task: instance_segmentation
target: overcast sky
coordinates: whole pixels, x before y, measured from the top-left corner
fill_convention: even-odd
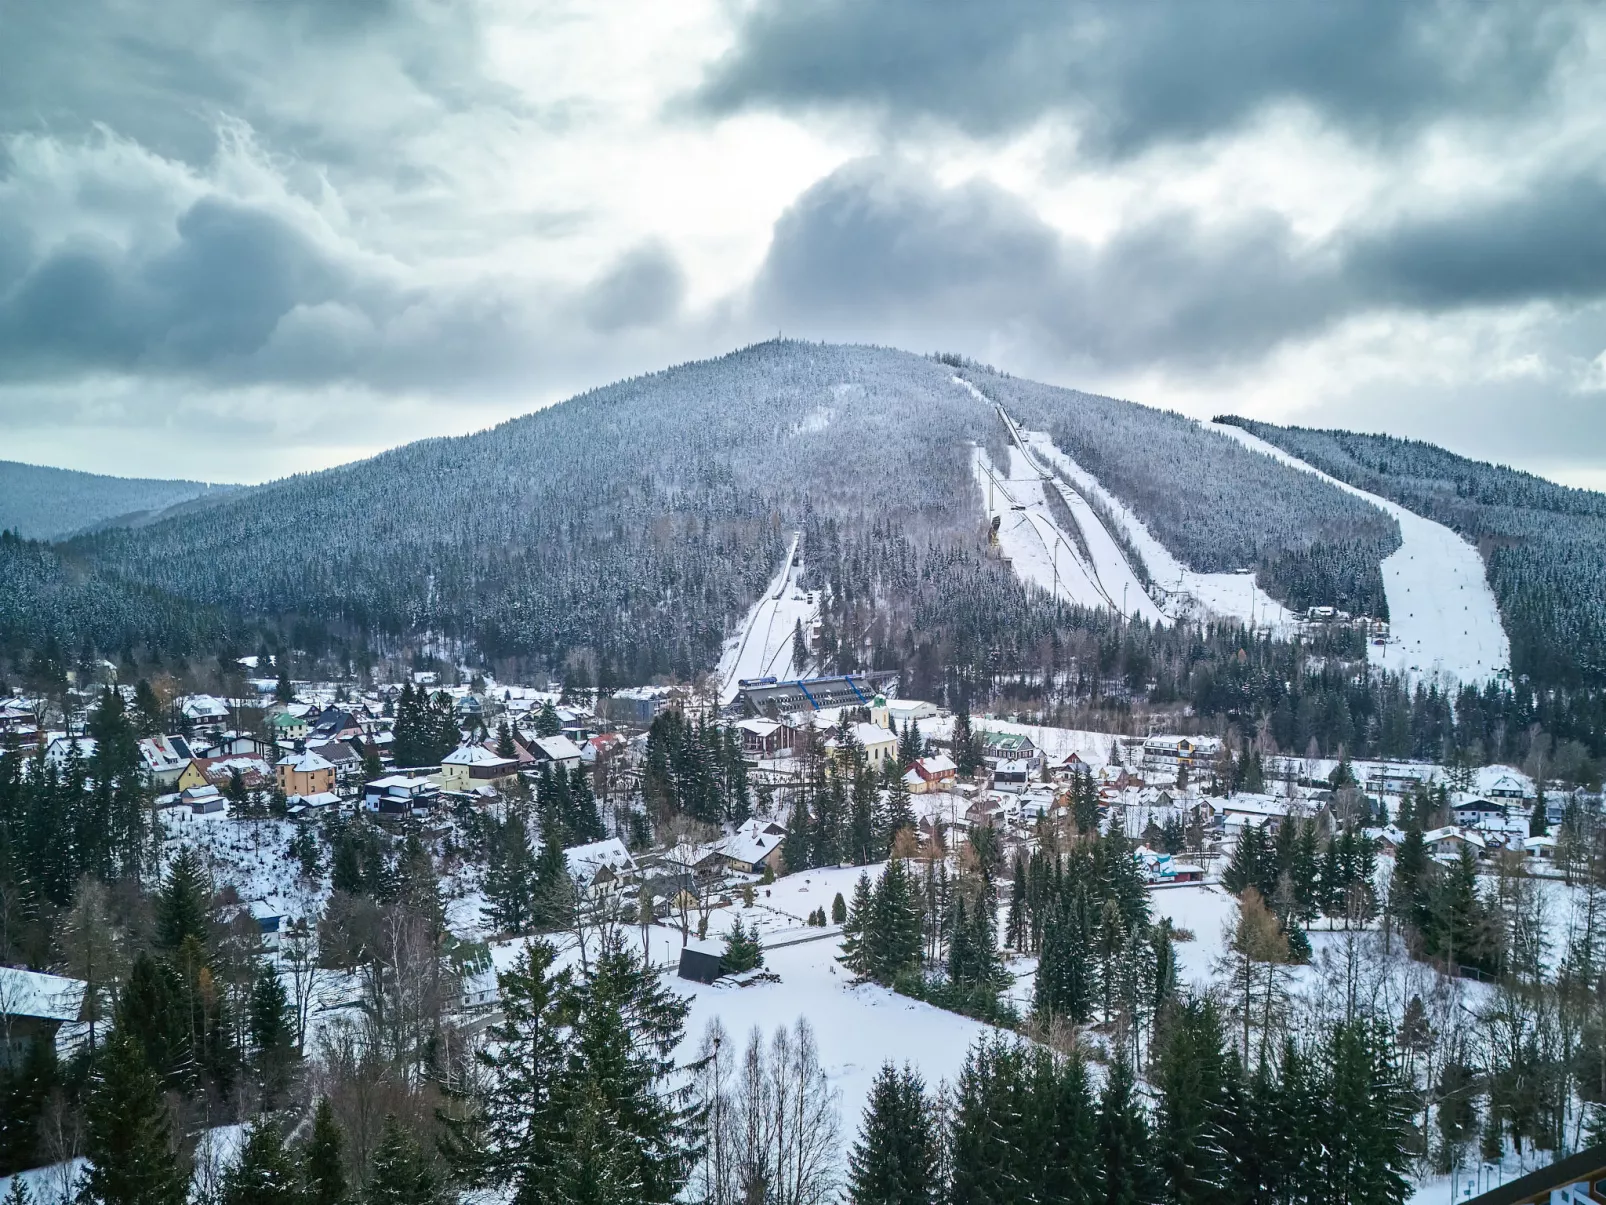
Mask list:
[[[1606,9],[1597,4],[1388,0],[1138,0],[1101,4],[1035,0],[251,0],[0,0],[0,457],[122,474],[251,481],[348,460],[413,438],[475,429],[591,386],[781,333],[966,353],[1017,373],[1208,416],[1219,411],[1417,436],[1574,483],[1606,488]]]

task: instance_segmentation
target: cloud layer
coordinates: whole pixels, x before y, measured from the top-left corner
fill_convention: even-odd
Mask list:
[[[346,5],[92,1],[17,9],[0,40],[0,433],[11,456],[96,469],[160,474],[176,439],[206,449],[215,477],[249,479],[355,456],[404,439],[478,426],[579,388],[775,333],[963,350],[1031,375],[1187,409],[1389,429],[1581,480],[1606,473],[1606,22],[1595,8],[1562,0],[1230,3],[1153,0],[1126,5],[816,0],[605,6],[558,0],[533,11],[510,0],[368,0]]]

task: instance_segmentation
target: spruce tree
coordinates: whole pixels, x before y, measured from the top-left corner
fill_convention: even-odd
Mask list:
[[[849,1154],[849,1192],[854,1205],[933,1205],[939,1199],[937,1138],[922,1079],[907,1065],[901,1071],[889,1062],[877,1073],[859,1137]]]
[[[1152,1166],[1147,1118],[1136,1097],[1133,1070],[1123,1051],[1118,1051],[1111,1065],[1100,1100],[1097,1127],[1098,1146],[1102,1159],[1103,1201],[1108,1205],[1145,1205],[1159,1197],[1159,1188]]]
[[[800,794],[794,802],[788,819],[787,830],[783,840],[781,857],[788,875],[813,867],[814,843],[810,812],[806,797]]]
[[[114,1031],[101,1052],[84,1112],[86,1170],[81,1191],[83,1200],[98,1205],[185,1205],[190,1179],[176,1152],[172,1126],[160,1079],[146,1064],[138,1042],[122,1031]]]
[[[444,1198],[434,1169],[424,1151],[393,1114],[386,1114],[379,1141],[371,1160],[364,1198],[366,1205],[443,1205]]]
[[[1220,1021],[1214,1005],[1208,999],[1179,1001],[1167,1011],[1150,1076],[1160,1100],[1154,1132],[1155,1169],[1169,1187],[1169,1200],[1178,1205],[1213,1205],[1224,1200],[1228,1172],[1221,1144],[1221,1124],[1225,1109],[1226,1058]]]
[[[487,903],[483,911],[486,920],[499,932],[519,935],[528,932],[535,920],[535,902],[537,879],[537,860],[531,850],[523,816],[515,809],[510,810],[504,822],[496,826],[490,836],[486,872],[483,888]]]
[[[292,1159],[277,1127],[268,1119],[261,1119],[251,1126],[238,1159],[224,1174],[220,1205],[297,1205],[301,1196],[299,1179]]]
[[[278,1107],[289,1087],[296,1056],[294,1024],[286,991],[278,975],[270,966],[264,965],[259,971],[250,995],[248,1020],[252,1049],[252,1061],[263,1110],[271,1110]]]
[[[327,1096],[319,1099],[314,1114],[312,1132],[304,1154],[303,1165],[304,1199],[307,1205],[348,1205],[349,1195],[343,1157],[344,1138]]]
[[[176,856],[156,900],[157,922],[156,944],[163,950],[177,951],[187,938],[193,937],[205,945],[208,939],[209,906],[212,892],[210,883],[199,855],[193,848],[185,845]]]
[[[722,959],[722,970],[732,973],[742,973],[761,968],[764,964],[763,950],[758,940],[756,931],[750,933],[738,917],[734,920],[726,938]]]
[[[865,929],[871,914],[874,897],[868,872],[862,872],[856,884],[852,902],[848,905],[845,918],[842,924],[842,938],[838,960],[856,975],[866,978],[869,974]]]
[[[837,892],[833,900],[831,908],[831,923],[841,925],[847,921],[847,905],[841,893]]]

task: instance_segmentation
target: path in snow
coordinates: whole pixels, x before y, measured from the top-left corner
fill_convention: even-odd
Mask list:
[[[1235,425],[1210,423],[1210,427],[1291,466],[1317,475],[1345,491],[1370,502],[1397,519],[1402,537],[1401,547],[1382,562],[1381,569],[1389,606],[1391,636],[1386,645],[1369,644],[1370,662],[1396,673],[1420,678],[1442,673],[1470,685],[1510,672],[1510,645],[1477,548],[1456,533],[1397,504],[1336,479]]]
[[[1254,573],[1202,573],[1187,568],[1154,537],[1143,522],[1092,475],[1055,445],[1045,432],[1022,432],[1036,459],[1052,467],[1073,488],[1065,491],[1069,495],[1078,491],[1097,500],[1124,532],[1125,537],[1144,562],[1151,579],[1165,592],[1164,613],[1173,618],[1220,616],[1239,620],[1247,625],[1285,635],[1293,633],[1294,614],[1258,587]]]
[[[800,535],[794,535],[786,560],[761,599],[750,609],[739,634],[728,642],[716,671],[721,683],[721,704],[728,704],[737,697],[740,680],[773,675],[783,679],[800,675],[806,667],[792,665],[792,639],[796,625],[801,622],[806,630],[812,623],[818,608],[797,583],[798,570],[797,553]]]

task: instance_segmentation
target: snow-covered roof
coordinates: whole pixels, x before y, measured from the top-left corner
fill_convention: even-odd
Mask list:
[[[180,768],[191,760],[192,754],[186,740],[181,736],[157,735],[140,739],[139,746],[141,757],[148,769],[158,772]]]
[[[736,727],[741,730],[762,738],[771,735],[782,727],[777,721],[759,718],[749,718],[739,722]]]
[[[853,725],[853,736],[860,744],[866,747],[893,742],[896,739],[890,730],[875,724],[863,722],[858,722]]]
[[[187,696],[179,706],[185,715],[193,719],[227,718],[228,712],[227,705],[221,700],[205,694]]]
[[[924,769],[927,775],[934,776],[953,772],[957,772],[957,764],[945,754],[935,754],[917,760],[917,765]]]
[[[442,765],[458,765],[462,766],[512,764],[515,759],[503,758],[482,746],[474,744],[464,744],[442,760]]]
[[[288,767],[291,772],[298,773],[311,773],[326,770],[334,770],[333,764],[313,750],[307,750],[301,754],[284,758],[279,761],[278,765]]]
[[[81,980],[9,967],[0,967],[0,1012],[13,1017],[25,1017],[66,1023],[77,1020],[81,1012],[87,984]]]
[[[554,761],[566,761],[580,758],[582,750],[567,737],[558,735],[554,736],[536,738],[532,744],[548,759]]]
[[[610,838],[604,840],[570,848],[563,851],[569,874],[577,878],[594,878],[603,868],[617,872],[635,870],[635,862],[620,838]]]

